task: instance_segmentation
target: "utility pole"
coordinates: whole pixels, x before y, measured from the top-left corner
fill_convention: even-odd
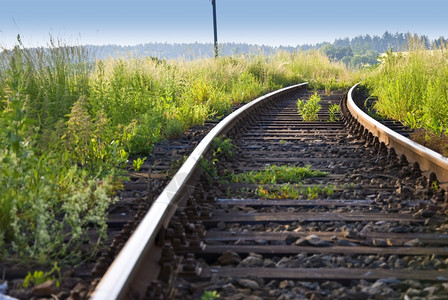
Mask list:
[[[213,16],[214,34],[214,52],[215,58],[218,57],[218,46],[217,33],[217,29],[216,12],[216,0],[211,0],[213,8]]]

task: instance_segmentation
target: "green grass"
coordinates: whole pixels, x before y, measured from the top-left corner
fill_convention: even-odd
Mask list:
[[[272,165],[260,171],[252,171],[244,173],[236,174],[230,174],[230,181],[234,183],[266,184],[271,183],[271,184],[286,183],[300,183],[303,178],[321,177],[329,175],[325,172],[316,170],[316,171],[311,170],[310,166],[302,167],[290,166],[284,165],[280,166]]]
[[[268,199],[314,199],[318,197],[318,195],[330,195],[334,193],[335,187],[333,186],[325,186],[315,185],[304,187],[301,183],[303,178],[323,177],[328,175],[327,172],[315,170],[316,171],[311,170],[310,166],[300,167],[284,165],[280,166],[272,165],[260,171],[253,171],[237,174],[229,174],[230,182],[239,183],[260,184],[260,186],[256,189],[255,194],[261,198]],[[270,184],[280,184],[280,186],[265,186]]]
[[[293,184],[287,183],[280,186],[275,187],[259,186],[255,192],[257,196],[263,199],[316,199],[320,195],[333,195],[335,190],[336,190],[336,186],[332,185],[323,186],[319,185],[314,185],[305,187],[300,184]]]

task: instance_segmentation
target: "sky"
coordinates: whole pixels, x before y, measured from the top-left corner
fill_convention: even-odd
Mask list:
[[[50,40],[50,36],[66,44],[83,45],[87,44],[100,45],[108,44],[133,45],[154,42],[182,43],[197,42],[213,42],[213,27],[212,6],[210,0],[24,0],[0,0],[0,48],[12,48],[16,43],[16,38],[19,33],[25,46],[47,46]],[[435,39],[441,36],[448,37],[448,0],[427,0],[423,1],[407,0],[377,0],[373,1],[333,0],[216,0],[218,32],[218,42],[240,42],[252,44],[279,46],[293,46],[325,42],[332,42],[337,38],[353,37],[367,34],[381,36],[386,30],[390,33],[415,33]]]

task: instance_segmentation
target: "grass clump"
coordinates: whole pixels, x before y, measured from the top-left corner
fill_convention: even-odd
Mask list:
[[[287,183],[277,187],[267,187],[259,186],[255,192],[257,196],[263,199],[316,199],[320,195],[333,195],[336,188],[334,185],[322,186],[318,185],[314,185],[305,187],[300,184],[293,184]]]
[[[39,285],[49,280],[54,280],[55,282],[55,286],[58,287],[60,286],[60,281],[58,280],[62,277],[61,274],[60,269],[57,264],[56,261],[53,265],[53,267],[50,271],[46,272],[42,271],[34,271],[33,273],[29,272],[28,273],[23,282],[22,287],[26,288]],[[54,276],[57,275],[56,277]]]
[[[232,143],[230,138],[225,139],[221,136],[214,138],[210,146],[209,157],[211,158],[201,157],[200,164],[201,168],[205,173],[207,179],[210,183],[217,179],[221,175],[223,171],[218,166],[218,161],[228,161],[233,160],[233,149],[236,146]]]
[[[317,92],[316,93],[312,95],[308,101],[303,101],[305,100],[298,99],[297,104],[297,109],[299,114],[303,119],[305,121],[314,121],[318,120],[318,113],[321,109],[321,107],[320,103],[321,99]]]
[[[216,291],[215,290],[213,291],[204,291],[203,295],[201,296],[201,300],[212,300],[220,298],[220,294]]]
[[[224,139],[224,138],[220,136],[213,139],[211,146],[212,154],[215,160],[220,159],[228,160],[232,160],[233,158],[233,150],[235,147],[230,138]]]
[[[266,199],[314,199],[318,197],[318,195],[330,195],[334,193],[335,187],[333,186],[327,186],[323,187],[319,185],[315,185],[304,187],[301,183],[303,178],[310,178],[328,176],[327,172],[317,170],[313,171],[310,166],[302,167],[290,166],[284,165],[280,166],[272,165],[260,171],[254,171],[238,174],[230,173],[230,182],[237,183],[260,184],[260,185],[255,191],[255,193],[258,197]],[[271,184],[276,185],[280,184],[280,186],[262,186],[265,185],[269,185]]]
[[[310,166],[302,167],[290,166],[284,165],[280,166],[272,165],[260,171],[251,171],[246,173],[236,174],[230,174],[231,182],[236,183],[264,184],[293,183],[300,183],[303,178],[307,178],[327,176],[329,174],[326,172],[315,170],[316,171],[311,170]]]

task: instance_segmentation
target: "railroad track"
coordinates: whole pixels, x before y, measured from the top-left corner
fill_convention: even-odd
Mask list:
[[[419,164],[408,162],[402,151],[413,160],[418,158],[399,145],[397,152],[385,145],[396,145],[392,137],[378,130],[378,125],[371,126],[354,111],[354,118],[349,112],[355,110],[343,93],[320,94],[322,109],[316,122],[304,122],[297,112],[297,99],[307,99],[313,94],[303,85],[297,85],[262,97],[250,103],[243,114],[235,112],[214,128],[187,160],[151,208],[95,290],[93,299],[129,298],[168,299],[198,299],[207,291],[214,291],[230,299],[338,299],[429,297],[443,299],[448,296],[448,239],[445,211],[446,194],[432,172],[434,163],[442,169],[444,162],[419,163],[432,168],[420,170]],[[296,167],[306,167],[318,173],[295,182],[280,176]],[[339,121],[330,122],[329,106],[341,103],[343,115]],[[274,178],[253,179],[254,172],[274,173]],[[438,176],[445,179],[443,171],[436,169]],[[397,127],[406,134],[405,128]]]

